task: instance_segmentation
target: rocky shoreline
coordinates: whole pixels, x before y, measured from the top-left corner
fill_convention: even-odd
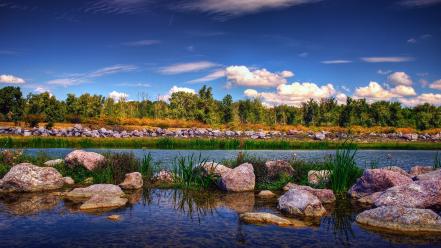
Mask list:
[[[434,134],[400,133],[402,132],[390,133],[349,134],[344,132],[331,132],[323,131],[317,132],[297,130],[290,130],[286,132],[276,131],[267,131],[261,130],[255,131],[227,130],[223,130],[208,128],[180,128],[169,129],[157,128],[137,130],[130,131],[126,130],[113,130],[104,128],[96,129],[91,129],[78,124],[72,127],[60,129],[32,128],[28,129],[17,127],[0,127],[0,135],[8,135],[50,137],[78,137],[101,138],[125,138],[148,137],[165,137],[188,138],[193,138],[197,137],[204,138],[239,138],[262,139],[281,138],[320,140],[329,140],[333,141],[346,139],[350,136],[356,140],[379,140],[424,141],[430,141],[432,142],[441,141],[441,133]]]

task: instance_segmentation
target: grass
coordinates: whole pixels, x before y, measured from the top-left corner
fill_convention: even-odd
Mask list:
[[[280,139],[255,140],[235,138],[193,138],[189,139],[181,138],[162,137],[156,138],[125,138],[121,139],[115,138],[94,138],[72,137],[33,137],[11,136],[2,136],[0,139],[0,147],[9,148],[136,148],[140,149],[144,148],[155,149],[193,149],[197,150],[204,149],[246,150],[273,149],[281,150],[300,149],[337,149],[345,142],[323,141],[309,141],[278,138]],[[441,143],[435,142],[408,142],[402,141],[398,142],[392,141],[387,142],[365,143],[355,143],[359,149],[376,149],[391,150],[395,149],[410,150],[437,150],[441,149]]]
[[[356,149],[350,146],[346,146],[341,148],[337,150],[335,155],[331,161],[330,166],[331,164],[330,172],[331,170],[330,181],[330,188],[335,192],[333,193],[344,195],[348,190],[362,174],[363,170],[359,167],[357,165],[355,161]]]
[[[216,178],[209,176],[204,175],[202,170],[198,166],[207,162],[207,158],[203,158],[200,154],[197,158],[193,154],[188,156],[177,156],[173,163],[172,172],[174,176],[175,180],[175,186],[179,186],[183,188],[208,188],[212,186]]]
[[[434,170],[439,169],[441,168],[441,158],[439,152],[437,152],[435,156],[433,166],[432,165],[433,169],[436,169]]]

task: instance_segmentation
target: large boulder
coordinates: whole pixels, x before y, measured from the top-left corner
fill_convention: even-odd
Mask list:
[[[402,168],[397,166],[387,166],[380,169],[387,170],[388,170],[400,173],[401,174],[404,176],[410,177],[410,174]]]
[[[318,170],[320,171],[315,170],[311,170],[309,171],[308,172],[308,183],[311,185],[317,185],[325,183],[328,183],[330,179],[331,171],[327,170]]]
[[[399,206],[411,208],[441,208],[441,180],[423,180],[421,181],[416,181],[410,184],[392,187],[383,192],[375,201],[375,206]]]
[[[98,195],[94,195],[80,206],[80,210],[84,210],[85,211],[89,210],[106,209],[112,209],[121,207],[125,206],[128,200],[117,195],[102,195],[96,194]]]
[[[83,188],[76,188],[69,192],[65,195],[66,198],[72,200],[81,200],[88,199],[95,195],[110,196],[124,196],[124,193],[119,186],[110,184],[96,184]]]
[[[250,213],[246,213],[240,214],[240,220],[246,223],[251,224],[270,224],[282,226],[288,226],[303,227],[307,225],[304,222],[297,220],[280,217],[270,213],[262,213],[258,212],[254,213],[252,212],[248,212]]]
[[[65,158],[65,163],[70,166],[73,166],[79,164],[81,165],[85,168],[90,171],[92,171],[99,167],[105,160],[105,158],[103,155],[93,152],[88,152],[81,150],[75,150],[68,154]]]
[[[224,190],[231,192],[239,192],[250,191],[254,190],[255,184],[255,176],[253,167],[250,163],[245,163],[225,173],[221,178],[220,183],[220,187]]]
[[[351,188],[348,193],[355,198],[360,198],[371,194],[376,192],[380,192],[385,190],[391,187],[403,185],[408,184],[413,182],[410,177],[402,174],[402,173],[386,169],[366,169],[363,174]]]
[[[291,189],[288,191],[278,199],[278,209],[287,214],[297,216],[301,216],[320,217],[326,214],[326,211],[319,199],[314,195],[306,190],[296,189]]]
[[[132,172],[134,173],[129,173],[125,175],[125,177],[124,181],[120,184],[119,185],[122,189],[131,190],[138,189],[142,188],[143,184],[143,181],[141,173],[137,172]]]
[[[214,162],[204,162],[206,163],[201,163],[198,168],[200,168],[205,176],[207,176],[209,175],[221,177],[226,173],[232,170],[232,169],[225,166],[221,164]]]
[[[298,184],[289,183],[282,188],[286,191],[287,191],[291,189],[305,190],[316,196],[322,203],[330,203],[335,202],[336,199],[334,194],[332,190],[328,189],[315,189],[309,186],[297,185]]]
[[[426,166],[416,165],[411,168],[409,174],[412,176],[416,176],[427,173],[432,172],[434,170],[432,166]]]
[[[430,232],[441,233],[441,217],[431,210],[425,209],[408,208],[395,206],[385,206],[361,212],[356,218],[356,221],[360,224],[375,228],[379,228],[395,232],[409,232],[416,233],[414,232],[425,233]]]
[[[64,184],[64,180],[61,174],[55,169],[51,167],[41,167],[28,163],[22,163],[12,167],[8,173],[0,181],[0,192],[30,192],[47,191],[61,188]]]
[[[417,180],[441,180],[441,169],[437,169],[437,170],[430,172],[422,174],[419,175],[414,178]]]
[[[274,160],[272,161],[266,161],[265,164],[265,170],[267,179],[271,181],[279,179],[282,175],[290,176],[290,177],[294,175],[294,170],[290,164],[286,161],[282,160]]]

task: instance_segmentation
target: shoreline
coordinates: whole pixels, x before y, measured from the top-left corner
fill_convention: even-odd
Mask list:
[[[0,136],[0,148],[116,148],[139,149],[183,149],[196,150],[200,149],[211,150],[289,150],[293,149],[300,150],[330,150],[340,148],[346,141],[326,141],[302,140],[287,138],[281,138],[261,139],[257,140],[246,138],[230,138],[196,137],[192,138],[164,137],[112,138],[66,137],[27,137],[6,135],[8,136]],[[358,149],[365,150],[436,150],[441,149],[441,142],[403,141],[388,140],[384,141],[365,142],[353,141],[350,143]]]

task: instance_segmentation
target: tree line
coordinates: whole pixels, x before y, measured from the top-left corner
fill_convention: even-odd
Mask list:
[[[31,93],[24,97],[19,87],[6,86],[0,89],[0,120],[18,122],[23,121],[34,127],[40,122],[46,122],[49,127],[56,122],[63,122],[80,123],[96,118],[116,119],[121,118],[140,118],[173,119],[197,121],[210,125],[225,124],[236,124],[292,125],[319,126],[336,126],[347,127],[354,125],[367,127],[376,126],[409,127],[421,130],[441,127],[441,108],[427,103],[410,108],[403,106],[397,102],[380,101],[369,104],[365,99],[353,99],[348,97],[346,104],[338,104],[335,98],[322,99],[318,101],[311,99],[298,107],[285,105],[270,107],[265,107],[259,98],[234,101],[231,95],[227,95],[221,100],[214,99],[211,87],[203,86],[197,94],[185,92],[177,92],[172,94],[168,102],[161,100],[154,101],[147,99],[136,101],[129,101],[122,99],[118,101],[101,95],[83,94],[79,96],[68,94],[65,100],[59,100],[54,96],[48,93],[35,94]]]

